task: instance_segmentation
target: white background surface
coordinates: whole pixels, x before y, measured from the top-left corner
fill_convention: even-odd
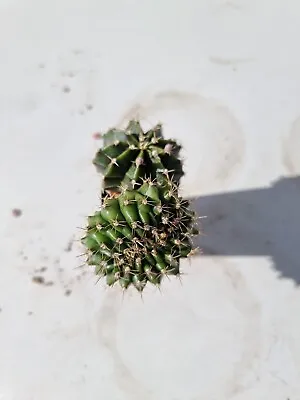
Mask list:
[[[296,0],[186,0],[134,1],[70,0],[50,1],[26,0],[0,0],[0,238],[0,400],[91,400],[96,399],[119,400],[300,400],[300,356],[299,221],[300,183],[270,192],[279,178],[300,174],[300,61],[298,41],[300,30],[300,3]],[[148,123],[164,122],[166,136],[173,136],[182,142],[187,166],[182,190],[186,196],[201,196],[197,203],[198,212],[208,215],[205,255],[183,264],[182,287],[178,280],[165,281],[161,293],[148,289],[142,299],[130,291],[123,299],[119,289],[108,290],[86,269],[75,269],[80,263],[81,245],[77,242],[66,252],[70,240],[81,237],[86,215],[95,211],[99,203],[100,180],[91,162],[98,145],[91,134],[123,122],[138,115]],[[38,274],[54,285],[40,285],[31,281]],[[13,218],[11,211],[15,206],[23,210],[22,217]]]

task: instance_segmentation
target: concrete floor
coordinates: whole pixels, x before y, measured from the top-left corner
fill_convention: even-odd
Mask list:
[[[184,0],[136,1],[66,0],[43,2],[36,0],[0,0],[0,180],[1,184],[0,229],[0,400],[171,400],[300,400],[300,211],[300,78],[300,59],[297,39],[300,34],[300,6],[298,0]],[[118,288],[107,291],[87,268],[79,268],[82,249],[78,241],[86,216],[98,207],[100,182],[91,161],[99,144],[92,134],[125,121],[134,116],[140,116],[146,124],[164,123],[166,136],[176,137],[184,146],[186,173],[182,188],[185,196],[193,197],[196,210],[207,218],[202,221],[205,235],[198,240],[204,254],[183,265],[182,286],[178,280],[165,281],[161,293],[148,288],[142,299],[133,291],[123,297]],[[23,211],[21,216],[12,215],[14,207]]]

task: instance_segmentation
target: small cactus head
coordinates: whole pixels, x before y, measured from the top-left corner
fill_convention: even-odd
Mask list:
[[[163,138],[162,129],[162,125],[158,124],[147,132],[144,132],[138,120],[131,120],[125,130],[111,129],[103,135],[103,147],[96,152],[93,162],[98,171],[102,173],[104,177],[103,190],[110,189],[116,190],[123,185],[130,185],[131,189],[137,185],[141,184],[142,179],[147,178],[153,179],[157,178],[157,170],[166,170],[175,182],[179,183],[180,179],[183,175],[182,163],[179,157],[181,146],[174,140]]]
[[[82,238],[82,242],[87,249],[87,264],[95,266],[95,273],[106,278],[107,285],[111,286],[118,282],[123,289],[133,286],[141,293],[148,282],[159,287],[164,276],[173,275],[180,275],[180,259],[189,256],[193,250],[191,239],[191,235],[195,234],[195,215],[189,208],[189,202],[179,197],[177,185],[166,174],[158,180],[153,180],[145,177],[137,190],[124,188],[116,194],[103,194],[101,208],[93,215],[89,217],[85,236]]]

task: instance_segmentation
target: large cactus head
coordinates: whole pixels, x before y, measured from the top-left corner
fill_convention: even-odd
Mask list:
[[[153,180],[157,178],[157,172],[166,170],[172,178],[175,183],[179,183],[180,179],[183,174],[182,163],[179,157],[179,153],[182,147],[174,140],[168,139],[164,139],[162,133],[162,125],[159,124],[144,133],[139,121],[135,120],[131,120],[125,130],[120,130],[115,128],[110,130],[103,135],[103,147],[98,150],[93,162],[97,169],[104,176],[103,189],[110,189],[117,190],[122,184],[132,188],[146,178]]]
[[[111,286],[117,282],[125,289],[132,285],[141,292],[148,282],[158,286],[165,275],[180,275],[180,258],[188,257],[193,251],[191,240],[191,236],[198,233],[195,227],[195,214],[189,210],[189,202],[178,195],[178,185],[164,172],[157,181],[150,178],[144,178],[141,186],[136,190],[123,185],[119,193],[103,195],[101,209],[88,218],[88,224],[85,235],[82,241],[87,249],[87,264],[95,266],[95,271],[97,275],[106,277],[107,284]]]

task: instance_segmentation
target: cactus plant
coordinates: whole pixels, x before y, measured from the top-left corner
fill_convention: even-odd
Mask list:
[[[117,190],[122,185],[126,185],[134,188],[136,184],[141,183],[142,179],[148,178],[153,179],[157,178],[157,170],[168,170],[174,182],[178,183],[183,174],[182,163],[178,156],[182,147],[174,140],[164,139],[162,132],[162,125],[158,124],[153,128],[146,132],[143,131],[139,121],[135,120],[131,120],[125,130],[121,130],[114,128],[106,132],[103,136],[103,148],[98,150],[94,158],[93,162],[97,169],[104,176],[103,189],[110,189]]]
[[[188,257],[194,253],[191,237],[198,233],[195,223],[196,215],[189,207],[189,201],[179,196],[179,183],[183,174],[182,163],[179,157],[181,147],[176,141],[163,138],[161,124],[146,132],[142,131],[139,121],[131,120],[125,130],[111,129],[103,135],[103,148],[98,151],[93,162],[104,177],[100,210],[89,217],[85,235],[82,239],[82,243],[87,249],[87,264],[95,267],[95,274],[106,278],[107,285],[111,286],[118,282],[124,290],[132,285],[141,293],[148,282],[159,286],[163,277],[170,275],[180,276],[180,259]]]
[[[88,225],[86,234],[82,241],[88,250],[87,264],[95,266],[95,274],[106,277],[106,282],[110,286],[118,281],[122,288],[126,289],[132,284],[138,291],[142,291],[148,282],[159,285],[163,276],[180,274],[179,265],[180,258],[188,257],[193,251],[190,237],[198,232],[194,226],[195,214],[189,210],[189,202],[178,195],[178,188],[166,172],[159,182],[153,181],[149,178],[144,179],[142,185],[136,190],[130,189],[126,186],[121,187],[120,193],[108,194],[104,196],[100,210],[88,218]]]

